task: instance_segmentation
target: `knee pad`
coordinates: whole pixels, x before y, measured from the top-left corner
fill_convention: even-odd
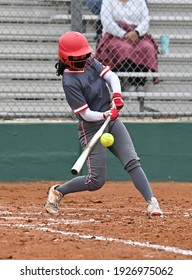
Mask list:
[[[139,160],[135,159],[133,160],[132,160],[126,165],[124,169],[128,172],[129,172],[135,168],[141,166]]]

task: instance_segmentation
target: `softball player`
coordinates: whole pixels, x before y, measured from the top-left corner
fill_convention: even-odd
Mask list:
[[[84,148],[93,136],[102,125],[107,116],[110,115],[110,122],[105,130],[114,136],[115,140],[114,144],[108,148],[120,161],[123,167],[131,177],[132,181],[145,200],[147,205],[147,214],[150,216],[159,216],[163,214],[160,208],[157,200],[153,195],[152,191],[147,178],[140,164],[140,160],[136,152],[130,136],[122,121],[118,118],[118,114],[124,105],[121,93],[121,85],[118,77],[108,66],[104,66],[92,56],[93,50],[89,45],[87,39],[79,32],[70,31],[62,35],[59,40],[58,47],[59,62],[56,64],[57,72],[57,76],[62,75],[62,83],[67,102],[76,115],[78,122],[78,129],[79,141]],[[106,182],[106,148],[98,141],[87,158],[88,175],[80,176],[74,178],[66,183],[53,186],[49,188],[47,201],[44,208],[51,214],[58,214],[59,203],[64,196],[70,193],[85,191],[95,191],[100,189]],[[111,107],[112,102],[117,107]]]

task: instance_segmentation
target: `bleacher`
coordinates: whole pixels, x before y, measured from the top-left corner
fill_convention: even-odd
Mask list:
[[[57,59],[57,44],[59,36],[67,31],[71,30],[71,15],[69,11],[71,1],[67,0],[58,0],[54,1],[48,0],[1,0],[0,5],[0,38],[1,42],[0,47],[0,78],[1,82],[0,89],[0,119],[25,118],[72,118],[73,114],[66,104],[60,79],[55,74],[54,65]],[[125,117],[153,117],[157,118],[164,117],[191,117],[192,86],[192,0],[148,0],[148,4],[151,18],[150,28],[150,32],[158,43],[161,35],[165,34],[170,36],[170,53],[167,55],[159,54],[159,73],[144,73],[148,78],[147,87],[146,92],[136,93],[122,92],[127,101],[121,115]],[[93,48],[95,48],[95,43],[94,39],[95,35],[94,22],[96,18],[89,10],[86,6],[82,4],[82,22],[85,34]],[[155,86],[152,81],[155,75],[159,77],[161,82]],[[117,73],[118,75],[127,77],[131,73]]]

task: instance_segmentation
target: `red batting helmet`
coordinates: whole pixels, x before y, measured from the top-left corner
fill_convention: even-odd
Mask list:
[[[93,50],[89,45],[87,40],[84,35],[78,32],[72,31],[71,31],[62,35],[59,39],[58,47],[58,51],[59,59],[66,64],[70,66],[74,67],[74,62],[69,58],[72,57],[85,56],[87,57],[83,60],[86,61],[93,51]]]

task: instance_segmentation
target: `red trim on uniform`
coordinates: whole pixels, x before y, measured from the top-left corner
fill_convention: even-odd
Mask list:
[[[110,68],[112,67],[106,66],[100,73],[99,75],[103,78],[106,74],[108,72],[112,69]]]
[[[88,177],[86,182],[85,183],[86,185],[90,183],[91,182],[92,172],[90,159],[89,155],[87,159],[87,164],[89,172],[87,173],[89,173],[89,177]],[[84,141],[87,147],[88,143],[87,137],[86,135],[86,131],[84,127],[84,123],[82,120],[81,125],[81,129],[82,127]]]
[[[73,110],[75,114],[78,114],[84,111],[88,108],[88,104],[86,104],[82,105],[82,106],[78,108]]]
[[[76,71],[68,69],[65,69],[64,72],[68,74],[75,74],[84,73],[84,70],[78,70]]]

